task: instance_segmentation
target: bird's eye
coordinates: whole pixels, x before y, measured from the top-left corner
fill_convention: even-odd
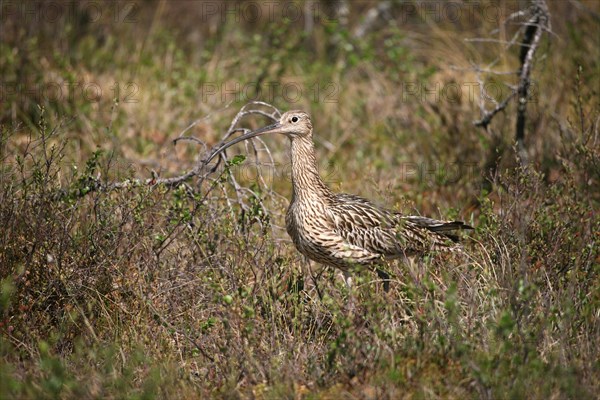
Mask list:
[[[294,123],[298,122],[299,118],[296,116],[295,116],[291,118],[291,122]]]

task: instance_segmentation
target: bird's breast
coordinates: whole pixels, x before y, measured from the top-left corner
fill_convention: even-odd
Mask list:
[[[294,200],[288,209],[286,215],[286,228],[295,245],[300,252],[306,255],[315,253],[327,248],[329,242],[334,239],[335,231],[332,221],[328,218],[327,205],[322,201],[315,199],[308,199],[300,201]]]

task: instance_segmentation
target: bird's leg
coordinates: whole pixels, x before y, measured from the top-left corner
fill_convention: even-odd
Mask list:
[[[311,261],[306,256],[304,259],[305,277],[307,274],[310,279],[305,280],[307,283],[306,288],[306,292],[310,292],[311,287],[314,287],[320,300],[324,299],[323,298],[321,291],[318,284],[318,276],[315,276],[311,267]]]
[[[349,271],[344,270],[343,273],[343,278],[346,285],[349,291],[353,290],[352,289],[352,277]]]
[[[346,304],[346,309],[349,315],[354,316],[356,312],[356,307],[353,288],[352,285],[352,277],[349,271],[345,270],[341,272],[343,273],[343,278],[348,290],[348,298]]]
[[[377,271],[378,276],[383,282],[383,286],[385,293],[389,292],[390,284],[389,274],[382,269],[378,268],[376,268],[376,273]]]
[[[416,284],[418,284],[421,280],[421,276],[419,268],[418,261],[413,258],[413,257],[412,257],[407,256],[403,257],[403,262],[407,269],[411,277],[415,283]]]

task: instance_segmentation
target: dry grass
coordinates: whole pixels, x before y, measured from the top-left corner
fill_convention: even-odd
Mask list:
[[[0,397],[5,398],[476,398],[593,398],[598,391],[600,322],[599,185],[600,156],[598,74],[598,6],[596,2],[550,2],[554,34],[544,38],[533,72],[537,96],[529,105],[526,143],[531,162],[528,168],[517,168],[513,150],[515,105],[493,119],[491,136],[471,123],[480,117],[478,99],[405,95],[408,83],[422,88],[457,84],[464,90],[478,78],[468,68],[472,60],[483,65],[502,53],[500,44],[463,41],[475,37],[509,38],[515,27],[493,34],[499,23],[477,13],[457,20],[414,17],[404,3],[359,41],[351,34],[372,3],[351,6],[348,27],[333,18],[308,30],[303,21],[204,18],[202,3],[222,7],[224,3],[185,2],[138,3],[131,23],[115,23],[108,8],[97,22],[69,17],[23,25],[9,18],[1,26],[0,71],[4,98],[0,106]],[[274,84],[302,87],[302,95],[294,102],[279,89],[260,98],[284,110],[302,107],[313,114],[323,175],[332,188],[362,195],[403,211],[462,218],[478,228],[467,241],[468,256],[425,259],[411,266],[391,264],[392,290],[384,294],[371,271],[357,271],[357,311],[347,312],[347,289],[333,271],[312,266],[318,288],[281,226],[290,186],[286,178],[287,142],[266,138],[275,166],[261,165],[266,181],[257,180],[252,151],[244,163],[237,159],[200,184],[196,180],[177,188],[137,186],[111,192],[91,191],[92,182],[150,178],[152,169],[164,177],[190,169],[203,155],[196,144],[170,144],[191,122],[201,119],[187,134],[216,144],[247,97],[224,93],[224,89],[259,81],[264,89]],[[102,95],[94,102],[77,91],[51,102],[42,88],[69,81],[99,85]],[[518,68],[516,51],[507,51],[495,67],[505,70]],[[232,183],[232,176],[244,188],[243,207]],[[492,176],[486,167],[498,148],[498,163]],[[265,120],[246,119],[243,126],[258,127]],[[319,2],[323,12],[332,15],[332,7]],[[23,86],[15,93],[5,90],[15,83]],[[121,91],[115,101],[114,83]]]

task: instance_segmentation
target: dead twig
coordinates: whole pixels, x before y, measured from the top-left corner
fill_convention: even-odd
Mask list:
[[[517,118],[515,130],[515,138],[519,161],[523,165],[528,164],[528,157],[524,142],[525,140],[526,110],[530,95],[531,79],[534,57],[544,33],[552,33],[550,23],[550,15],[545,0],[532,0],[529,9],[514,12],[503,22],[504,26],[518,18],[527,20],[521,24],[520,28],[509,41],[490,38],[482,38],[466,39],[471,42],[488,42],[504,44],[505,51],[509,51],[513,46],[519,46],[519,69],[516,73],[518,80],[516,85],[505,85],[510,89],[510,93],[501,100],[496,100],[486,92],[484,81],[480,78],[481,73],[499,75],[503,75],[487,68],[472,67],[477,73],[480,89],[480,118],[472,122],[475,126],[483,128],[486,132],[491,133],[489,126],[496,115],[507,108],[513,99],[517,98]],[[490,102],[495,106],[490,109],[486,106],[486,102]],[[494,65],[499,61],[499,56],[489,65]]]
[[[529,90],[531,83],[530,76],[533,62],[533,58],[541,39],[543,32],[550,29],[550,21],[548,8],[544,0],[536,0],[533,7],[532,18],[527,22],[523,42],[519,59],[521,66],[519,77],[519,82],[517,91],[518,101],[517,110],[516,137],[517,149],[521,165],[528,165],[528,156],[524,145],[525,133],[526,109],[529,96]]]
[[[204,157],[190,170],[180,175],[166,178],[162,178],[154,174],[151,178],[143,179],[134,178],[116,182],[104,182],[97,178],[89,178],[87,182],[87,187],[86,194],[92,192],[98,191],[107,192],[120,189],[124,189],[143,186],[154,186],[161,185],[173,188],[195,177],[199,178],[199,185],[203,182],[208,175],[215,172],[221,162],[227,160],[226,152],[222,152],[219,156],[217,163],[211,168],[206,171],[207,162],[219,147],[229,139],[234,134],[238,132],[246,132],[247,130],[236,127],[240,120],[247,116],[254,115],[264,116],[274,121],[278,120],[281,113],[278,109],[267,103],[258,101],[254,101],[243,106],[234,118],[228,130],[219,142],[209,150],[206,150],[207,146],[205,142],[200,139],[190,136],[183,136],[183,134],[200,121],[209,118],[210,116],[205,117],[197,120],[184,129],[178,138],[173,139],[173,143],[176,144],[180,141],[189,141],[205,146]],[[57,193],[57,197],[60,198],[68,194],[68,191],[63,189]],[[270,112],[255,108],[257,106],[269,107]],[[271,153],[267,150],[267,152],[272,161]]]

